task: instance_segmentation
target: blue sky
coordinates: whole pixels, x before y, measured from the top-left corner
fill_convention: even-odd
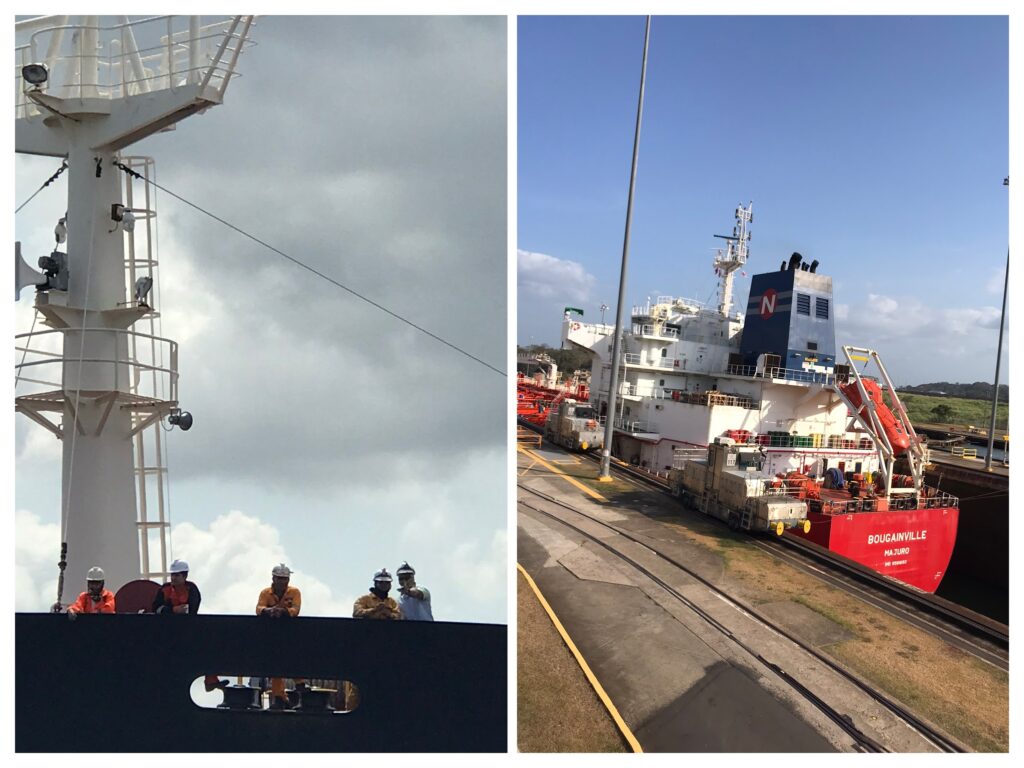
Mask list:
[[[749,274],[775,269],[793,250],[822,263],[819,271],[834,277],[838,342],[878,348],[897,383],[992,380],[1008,240],[1008,193],[1001,180],[1008,174],[1008,25],[1005,17],[657,17],[653,19],[627,288],[627,307],[659,293],[714,300],[716,284],[710,261],[718,234],[730,232],[736,203],[754,201]],[[587,319],[600,319],[599,304],[615,305],[643,38],[643,17],[520,17],[518,29],[518,235],[519,261],[518,342],[558,343],[562,306],[584,307]],[[734,295],[745,300],[750,281],[740,278]]]

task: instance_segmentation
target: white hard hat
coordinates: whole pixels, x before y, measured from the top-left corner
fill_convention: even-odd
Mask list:
[[[279,577],[290,577],[291,573],[290,569],[289,569],[283,562],[272,569],[272,576]]]
[[[374,575],[373,579],[375,582],[380,581],[391,583],[393,579],[386,569],[387,568],[382,568],[381,570],[377,571]]]
[[[105,581],[105,576],[104,571],[99,566],[95,566],[90,568],[88,572],[86,577],[88,581]]]
[[[403,564],[397,569],[396,574],[400,577],[406,574],[413,575],[415,574],[415,570],[407,561],[403,561]]]
[[[182,560],[176,559],[171,564],[168,572],[172,574],[176,573],[189,572],[189,566],[187,562]]]

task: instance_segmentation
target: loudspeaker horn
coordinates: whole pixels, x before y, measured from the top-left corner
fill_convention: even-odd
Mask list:
[[[46,276],[36,269],[34,269],[22,258],[20,241],[16,241],[15,246],[15,301],[19,300],[22,289],[30,285],[35,286],[44,285],[47,281]]]

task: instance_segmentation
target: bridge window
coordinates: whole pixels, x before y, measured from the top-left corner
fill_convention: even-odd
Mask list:
[[[667,355],[667,348],[662,348],[661,351],[661,357],[666,359]]]
[[[810,316],[810,296],[805,294],[798,293],[796,294],[797,302],[797,314]]]
[[[807,344],[807,349],[810,351],[817,351],[818,347],[817,343],[812,341],[808,341]]]
[[[820,319],[828,319],[829,315],[829,300],[826,298],[816,297],[815,308],[816,317]]]

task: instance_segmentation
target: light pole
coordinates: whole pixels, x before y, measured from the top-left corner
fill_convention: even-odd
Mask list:
[[[1001,320],[999,334],[994,384],[994,391],[989,432],[989,440],[985,467],[987,471],[991,471],[992,455],[994,447],[994,440],[999,390],[999,378],[1004,327],[1008,286],[1009,254],[1009,248],[1007,254],[1007,262],[1004,279],[1004,289]],[[1003,185],[1008,187],[1008,176],[1004,180]]]
[[[642,64],[630,181],[627,205],[627,209],[615,326],[610,373],[609,400],[599,481],[610,482],[610,451],[614,427],[615,402],[617,391],[620,348],[625,285],[627,271],[629,239],[637,166],[647,61],[648,44],[651,21],[651,16],[647,15]]]
[[[601,316],[601,324],[604,325],[604,321],[605,311],[609,308],[607,304],[602,303],[600,306]]]

